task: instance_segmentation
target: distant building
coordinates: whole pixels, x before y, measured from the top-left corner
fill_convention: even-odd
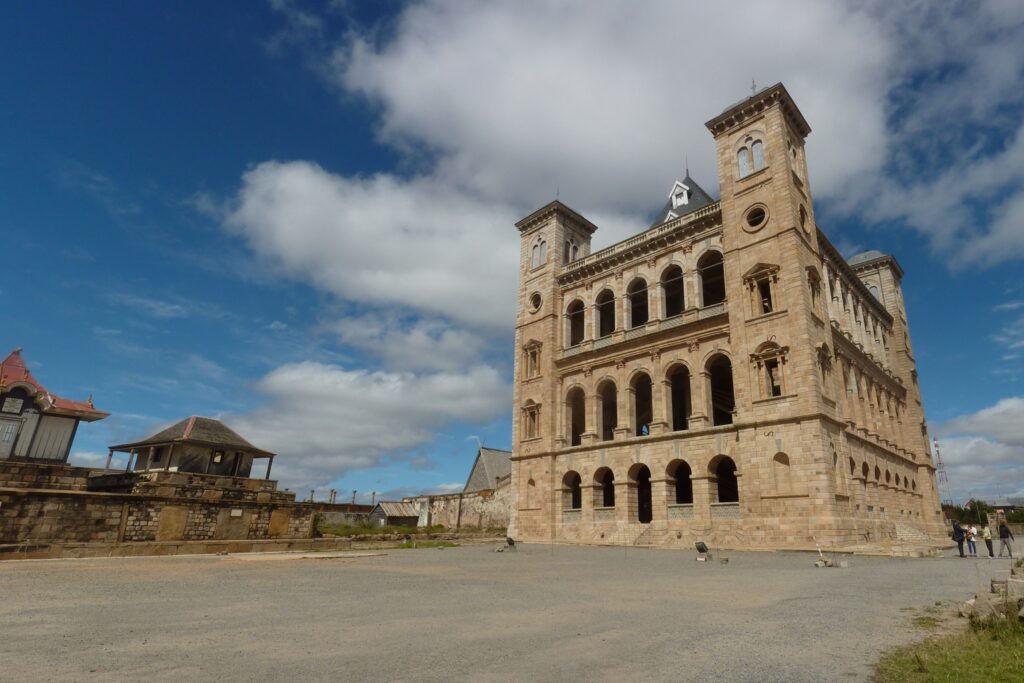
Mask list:
[[[209,417],[191,416],[141,441],[111,446],[107,461],[108,469],[114,452],[128,452],[129,460],[126,469],[136,471],[163,470],[227,476],[249,477],[256,459],[269,459],[265,477],[269,480],[274,454],[254,446],[220,421]]]
[[[369,515],[369,525],[374,526],[399,526],[416,527],[419,519],[420,513],[417,505],[410,502],[395,502],[381,501],[374,506]]]
[[[479,450],[463,491],[465,493],[498,488],[499,482],[509,478],[511,473],[511,452],[502,450],[481,447]]]
[[[91,397],[85,401],[73,401],[53,394],[40,384],[27,369],[19,348],[11,352],[0,364],[0,459],[15,458],[37,459],[52,462],[66,462],[80,421],[91,422],[100,420],[110,415],[93,407]]]

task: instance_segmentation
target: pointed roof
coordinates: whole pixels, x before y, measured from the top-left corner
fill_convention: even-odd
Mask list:
[[[463,492],[466,492],[496,488],[498,480],[511,474],[511,452],[497,449],[481,447],[478,452]]]
[[[714,199],[687,174],[682,181],[677,180],[670,191],[667,202],[656,215],[652,227],[687,214],[714,203]],[[685,193],[685,203],[681,203],[675,198],[681,193]]]
[[[213,418],[198,416],[190,416],[140,441],[112,446],[109,448],[120,451],[149,446],[164,445],[172,443],[192,443],[207,446],[242,450],[258,455],[269,456],[274,454],[256,447],[220,421]]]
[[[85,401],[77,401],[61,397],[51,393],[30,373],[21,355],[22,348],[15,348],[0,364],[0,394],[18,386],[24,388],[40,403],[44,414],[64,415],[78,418],[85,421],[94,421],[106,418],[110,414],[99,410],[93,406],[91,397]]]

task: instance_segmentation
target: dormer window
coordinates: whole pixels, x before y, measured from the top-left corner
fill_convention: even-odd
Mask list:
[[[689,204],[690,189],[686,186],[678,183],[672,196],[672,206],[674,210]]]

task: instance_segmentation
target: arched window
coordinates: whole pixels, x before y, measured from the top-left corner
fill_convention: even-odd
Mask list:
[[[855,475],[856,471],[856,467],[854,459],[851,456],[849,459],[849,465],[850,473],[851,477]]]
[[[708,394],[710,398],[712,417],[713,426],[732,424],[735,404],[731,364],[728,358],[722,355],[717,355],[708,362],[707,368],[709,389]]]
[[[778,453],[773,457],[772,466],[774,483],[777,491],[784,492],[789,491],[791,487],[791,479],[790,462],[788,456],[784,453]]]
[[[571,471],[566,473],[563,479],[563,508],[570,510],[579,510],[582,506],[582,496],[581,477],[576,471]]]
[[[576,261],[579,257],[579,247],[573,242],[571,250],[571,260]]]
[[[646,373],[639,373],[632,382],[634,405],[634,415],[635,421],[634,428],[636,436],[646,436],[650,434],[650,425],[653,419],[652,390],[652,380]]]
[[[717,251],[709,251],[702,256],[698,262],[698,268],[701,286],[702,306],[706,307],[723,302],[726,297],[725,283],[723,262],[721,253]]]
[[[614,431],[617,425],[618,420],[617,411],[617,387],[613,381],[607,380],[600,385],[598,389],[598,394],[600,402],[600,436],[603,441],[611,441],[614,437]]]
[[[715,464],[711,474],[716,478],[717,498],[717,502],[724,503],[731,503],[738,502],[738,481],[736,475],[736,467],[735,463],[731,458],[723,456]]]
[[[540,239],[533,247],[532,252],[531,267],[536,268],[546,262],[547,251],[546,241]]]
[[[691,399],[690,376],[689,370],[684,366],[680,365],[670,371],[669,378],[672,409],[672,431],[679,431],[688,429],[688,418],[692,412]]]
[[[582,442],[582,435],[586,429],[585,420],[585,394],[581,388],[577,387],[568,392],[566,403],[566,411],[568,418],[568,422],[567,429],[571,446],[579,446]]]
[[[567,307],[567,321],[569,346],[575,346],[581,343],[584,339],[585,319],[584,303],[579,300],[575,300]]]
[[[652,521],[653,513],[653,503],[651,483],[651,473],[648,467],[642,464],[636,464],[630,470],[629,475],[631,480],[635,485],[637,519],[638,523],[647,524]]]
[[[765,167],[765,161],[763,144],[759,139],[752,142],[751,147],[753,159],[753,170],[756,171]]]
[[[594,480],[595,486],[595,507],[599,507],[610,508],[615,506],[614,474],[608,467],[604,467],[597,470]]]
[[[596,300],[596,310],[598,321],[598,337],[605,337],[612,334],[615,330],[616,325],[615,318],[615,297],[613,291],[605,289],[599,294]]]
[[[644,325],[648,322],[649,316],[647,285],[645,280],[641,279],[637,279],[630,284],[627,290],[630,312],[629,328],[635,328]]]
[[[662,274],[661,281],[664,297],[665,317],[670,318],[682,314],[685,309],[684,278],[682,269],[676,265],[668,267]]]
[[[750,152],[747,147],[741,147],[737,153],[737,161],[739,173],[739,177],[743,178],[751,173],[751,165]]]
[[[674,488],[674,500],[675,504],[693,504],[693,493],[691,476],[692,472],[690,465],[686,462],[681,460],[671,461],[666,471],[668,477]]]

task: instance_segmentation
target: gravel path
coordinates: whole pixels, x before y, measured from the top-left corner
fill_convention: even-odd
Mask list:
[[[915,611],[935,603],[963,600],[987,585],[989,577],[1009,568],[1007,561],[849,557],[849,569],[815,569],[808,553],[728,553],[729,564],[693,562],[693,553],[641,549],[527,546],[516,552],[494,553],[490,545],[443,549],[394,550],[380,556],[262,561],[253,557],[186,557],[0,562],[0,677],[3,681],[140,680],[150,681],[361,680],[395,681],[584,680],[759,681],[864,681],[881,650],[925,635],[910,624]]]

